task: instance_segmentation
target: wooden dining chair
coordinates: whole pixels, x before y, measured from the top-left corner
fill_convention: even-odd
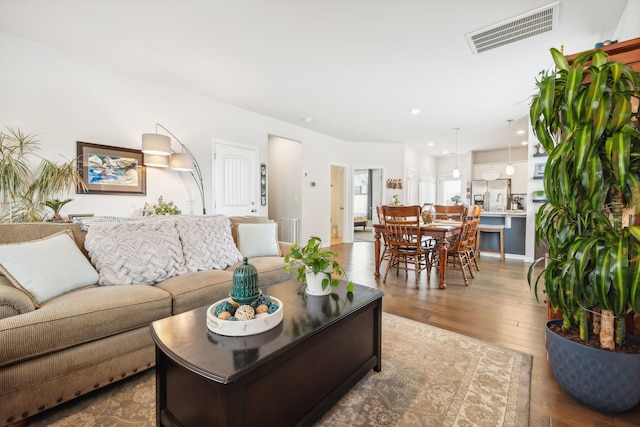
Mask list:
[[[462,221],[464,217],[466,210],[466,206],[462,205],[434,205],[435,212],[435,216],[436,220],[451,220]]]
[[[479,271],[479,268],[476,255],[477,248],[476,247],[478,230],[481,212],[482,212],[482,205],[474,205],[469,208],[467,215],[468,219],[471,223],[469,232],[468,245],[467,249],[470,265],[476,269],[476,271]]]
[[[431,258],[436,266],[441,262],[447,262],[448,272],[450,268],[460,270],[462,275],[465,286],[468,286],[468,279],[465,267],[472,279],[475,277],[470,265],[470,259],[467,250],[469,243],[469,237],[473,230],[474,225],[472,220],[468,215],[469,209],[463,205],[462,224],[460,233],[448,243],[447,249],[448,249],[447,259],[443,260],[439,258],[438,250],[431,251]]]
[[[386,240],[386,236],[384,232],[382,232],[383,246],[380,261],[381,262],[385,260],[389,260],[390,255],[388,251],[388,245]],[[383,211],[383,207],[381,205],[377,205],[376,210],[378,221],[378,223],[383,225],[385,224],[385,220]]]
[[[408,271],[413,270],[415,275],[416,289],[419,285],[419,277],[421,271],[427,269],[428,264],[426,256],[427,252],[423,251],[422,244],[420,224],[421,214],[421,208],[418,204],[409,206],[382,206],[385,224],[384,233],[389,254],[389,259],[383,280],[385,284],[389,272],[391,268],[395,268],[397,275],[400,270],[404,270],[408,278]]]

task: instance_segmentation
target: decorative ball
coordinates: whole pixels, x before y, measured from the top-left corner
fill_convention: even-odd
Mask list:
[[[260,305],[266,305],[267,307],[271,305],[272,303],[270,296],[263,294],[262,294],[258,297],[257,302],[257,304]]]
[[[236,319],[242,321],[255,319],[255,312],[254,308],[248,305],[242,305],[236,310],[235,315]]]
[[[225,311],[219,313],[217,317],[222,320],[226,320],[230,318],[231,318],[231,314],[229,312]]]
[[[225,320],[232,321],[236,321],[236,318],[233,316],[231,317]]]
[[[262,305],[257,306],[256,310],[255,310],[257,314],[262,313],[267,313],[268,311],[268,306],[264,304],[260,304]]]
[[[231,300],[230,302],[234,309],[234,311],[239,307],[239,303],[238,303],[235,301]]]
[[[279,307],[277,304],[273,303],[268,307],[268,313],[271,314],[277,311]]]
[[[228,301],[225,301],[216,306],[214,313],[216,317],[217,316],[221,313],[223,312],[227,312],[231,314],[232,315],[234,314],[235,310],[232,304]]]

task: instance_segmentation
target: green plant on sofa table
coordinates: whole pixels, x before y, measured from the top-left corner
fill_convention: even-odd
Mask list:
[[[293,244],[289,252],[285,257],[285,262],[289,264],[285,267],[285,271],[289,273],[293,267],[297,272],[297,280],[301,283],[306,282],[306,276],[307,270],[313,274],[325,274],[326,276],[322,281],[322,288],[325,289],[330,285],[335,287],[340,285],[340,278],[344,277],[347,281],[347,292],[353,292],[354,287],[352,282],[348,280],[346,274],[337,260],[338,254],[335,252],[321,250],[321,238],[312,236],[305,246],[301,246],[297,243]]]
[[[545,240],[549,243],[548,263],[535,281],[532,276],[539,259],[529,269],[528,278],[530,285],[535,283],[536,296],[539,282],[543,278],[547,298],[554,309],[562,312],[564,329],[579,325],[582,340],[588,342],[588,314],[601,311],[593,317],[600,332],[601,347],[612,349],[615,341],[620,348],[625,338],[624,317],[629,311],[640,314],[640,227],[631,225],[624,227],[622,219],[638,212],[640,187],[640,131],[638,127],[638,112],[632,112],[632,98],[640,97],[640,74],[621,62],[608,62],[604,52],[596,50],[579,55],[571,65],[557,49],[551,49],[556,71],[542,73],[537,85],[540,91],[532,98],[530,117],[534,133],[548,154],[543,181],[547,199],[536,215],[536,242]]]
[[[143,212],[157,215],[180,215],[182,212],[174,203],[173,201],[165,202],[163,196],[159,196],[157,204],[150,205],[149,203],[145,203],[145,208],[144,206]]]

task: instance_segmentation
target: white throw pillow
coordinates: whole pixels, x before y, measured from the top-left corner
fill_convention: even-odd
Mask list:
[[[183,247],[186,269],[190,272],[215,269],[225,269],[229,266],[242,261],[242,256],[234,242],[231,233],[230,221],[227,216],[219,215],[212,216],[184,216],[177,218],[175,224]]]
[[[277,223],[273,222],[272,223],[258,224],[244,223],[238,224],[237,229],[238,244],[239,249],[243,256],[248,258],[266,256],[282,256],[277,238]]]
[[[63,231],[42,239],[20,243],[0,245],[0,271],[17,287],[27,292],[37,307],[50,299],[79,288],[95,285],[98,281],[98,274],[91,264],[77,246],[70,231]]]
[[[105,224],[93,224],[88,230],[85,240],[85,246],[93,263],[96,267],[100,276],[99,285],[115,285],[146,284],[151,285],[174,276],[185,273],[182,249],[178,235],[172,219],[161,221],[140,221]]]

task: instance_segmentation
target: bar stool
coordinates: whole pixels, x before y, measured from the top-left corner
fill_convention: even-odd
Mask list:
[[[505,257],[504,252],[504,225],[497,225],[479,224],[477,231],[477,245],[476,249],[478,256],[480,256],[480,252],[482,232],[493,233],[499,233],[499,243],[500,249],[498,250],[484,249],[485,252],[496,252],[500,253],[501,258],[504,262]]]

